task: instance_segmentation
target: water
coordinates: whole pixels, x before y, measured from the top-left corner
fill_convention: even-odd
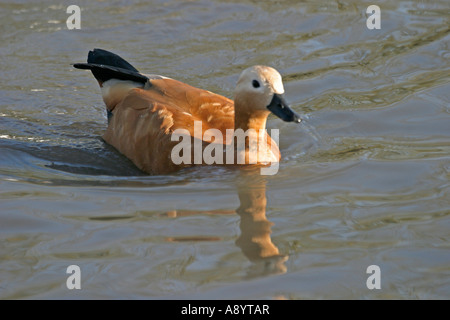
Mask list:
[[[366,29],[366,4],[360,1],[194,1],[145,1],[81,2],[81,30],[66,30],[68,1],[31,3],[17,0],[1,2],[0,100],[0,299],[68,298],[146,298],[271,299],[337,298],[342,299],[450,299],[449,215],[450,211],[450,80],[450,7],[447,1],[377,1],[381,9],[381,30]],[[276,67],[284,77],[287,100],[305,120],[301,125],[287,124],[271,115],[267,126],[280,129],[280,149],[283,157],[278,175],[262,177],[255,171],[209,167],[186,170],[166,176],[146,176],[100,139],[106,127],[106,114],[96,82],[90,73],[73,69],[70,64],[86,60],[87,51],[98,46],[122,55],[142,72],[163,74],[230,97],[241,70],[258,63]],[[66,268],[73,263],[81,267],[81,290],[66,289]],[[381,290],[369,290],[366,285],[368,265],[379,265],[381,272]]]

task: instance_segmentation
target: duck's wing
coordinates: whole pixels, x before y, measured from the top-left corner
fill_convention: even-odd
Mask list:
[[[151,173],[165,173],[173,171],[178,167],[172,160],[171,155],[173,147],[178,144],[179,140],[172,141],[172,135],[176,129],[182,129],[189,136],[189,143],[193,143],[194,131],[194,122],[199,121],[202,125],[202,137],[205,130],[214,128],[222,131],[225,138],[225,130],[234,128],[234,108],[233,101],[222,96],[190,86],[177,80],[161,77],[153,77],[144,88],[136,88],[129,90],[123,99],[114,107],[104,139],[129,158],[142,170]]]
[[[166,105],[174,111],[174,116],[179,116],[176,120],[183,121],[184,116],[191,115],[194,120],[201,121],[204,129],[213,128],[221,130],[224,134],[226,129],[234,129],[234,102],[226,97],[213,93],[209,91],[197,88],[176,80],[168,78],[153,78],[148,82],[152,85],[143,91],[143,95],[145,95],[158,103]],[[176,124],[180,124],[182,128],[186,128],[187,124],[176,121]]]
[[[139,72],[135,67],[118,55],[106,50],[96,48],[88,53],[87,63],[77,63],[73,65],[75,68],[92,70],[91,71],[101,87],[102,95],[108,111],[108,116],[112,112],[121,101],[123,101],[130,91],[135,88],[145,89],[139,93],[147,97],[149,101],[157,102],[161,105],[165,105],[173,109],[174,114],[178,112],[185,113],[201,121],[207,126],[220,129],[233,128],[232,120],[234,116],[234,108],[233,101],[224,97],[205,90],[199,89],[178,81],[159,75],[146,75]]]

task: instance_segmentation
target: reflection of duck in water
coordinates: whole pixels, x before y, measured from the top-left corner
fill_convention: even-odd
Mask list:
[[[259,272],[253,271],[252,274],[259,274],[286,273],[286,267],[284,263],[288,258],[288,256],[280,254],[278,249],[272,241],[270,236],[273,223],[268,220],[266,216],[266,181],[264,178],[254,175],[245,178],[255,180],[251,183],[245,182],[238,187],[238,191],[240,202],[240,206],[236,211],[240,218],[240,225],[241,233],[240,237],[236,240],[236,244],[250,261],[255,262],[254,268],[264,267]],[[263,264],[258,263],[263,261]]]
[[[234,101],[217,94],[190,86],[179,81],[158,75],[144,75],[123,59],[117,55],[101,49],[95,49],[89,52],[87,63],[76,63],[73,67],[91,70],[100,85],[108,113],[108,127],[103,137],[106,142],[113,146],[132,161],[139,168],[147,173],[162,174],[171,172],[191,164],[205,164],[205,159],[198,161],[199,155],[187,156],[187,161],[174,161],[172,151],[179,140],[172,140],[174,132],[184,132],[182,137],[186,136],[189,145],[193,144],[195,151],[199,153],[196,145],[205,150],[211,142],[211,129],[217,129],[223,138],[213,142],[221,150],[227,149],[223,146],[231,143],[234,130],[241,129],[245,132],[249,129],[254,129],[247,138],[259,145],[257,149],[250,148],[249,142],[237,150],[235,145],[234,156],[244,160],[246,164],[262,164],[277,163],[280,159],[278,147],[265,130],[267,117],[271,112],[283,120],[289,122],[300,122],[300,118],[287,104],[283,98],[284,89],[281,76],[275,69],[264,66],[254,66],[243,71],[237,84]],[[201,124],[200,138],[196,132],[197,123]],[[200,143],[194,143],[194,137],[202,139]],[[261,137],[263,142],[258,144]],[[218,158],[221,163],[226,163]]]
[[[237,189],[240,202],[240,206],[235,210],[225,210],[197,211],[179,210],[167,212],[166,215],[170,217],[186,216],[197,214],[238,214],[240,217],[240,229],[241,233],[235,243],[241,250],[246,257],[253,263],[249,275],[249,277],[273,274],[286,273],[286,268],[285,263],[289,256],[280,254],[279,250],[273,242],[270,236],[272,223],[266,218],[266,181],[264,177],[260,175],[258,170],[243,170],[238,183]],[[181,238],[169,238],[168,241],[220,241],[219,237],[183,237]]]

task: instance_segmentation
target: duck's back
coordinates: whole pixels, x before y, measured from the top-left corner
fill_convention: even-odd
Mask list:
[[[109,106],[111,114],[107,130],[103,137],[105,141],[113,146],[130,159],[142,170],[149,173],[161,174],[171,172],[181,167],[174,164],[171,158],[172,148],[179,142],[170,140],[175,129],[186,129],[193,138],[194,134],[194,122],[199,120],[202,124],[202,137],[204,131],[212,128],[220,130],[224,136],[226,129],[234,129],[234,106],[233,101],[225,97],[200,89],[193,87],[179,81],[162,77],[156,78],[150,78],[148,84],[142,88],[130,89],[117,104]]]

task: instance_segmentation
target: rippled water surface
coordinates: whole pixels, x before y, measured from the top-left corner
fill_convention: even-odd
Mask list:
[[[0,12],[0,298],[152,298],[277,299],[331,298],[348,299],[450,299],[450,191],[449,187],[450,151],[450,6],[448,1],[376,1],[381,9],[381,30],[367,30],[366,2],[360,1],[130,1],[81,1],[81,30],[66,29],[67,7],[72,1],[1,1]],[[99,47],[121,54],[142,72],[162,74],[231,97],[240,71],[256,63],[275,66],[284,76],[287,100],[305,120],[300,126],[270,117],[267,126],[280,129],[280,147],[283,159],[277,176],[261,176],[255,171],[209,167],[191,169],[164,176],[146,176],[100,138],[106,127],[106,114],[97,83],[89,72],[72,69],[71,63],[85,62],[88,50]],[[66,289],[66,268],[73,263],[81,267],[81,290]],[[381,290],[369,290],[366,285],[368,265],[379,265],[381,272]]]

